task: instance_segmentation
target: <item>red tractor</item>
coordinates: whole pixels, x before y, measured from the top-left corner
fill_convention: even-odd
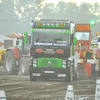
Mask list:
[[[27,35],[29,34],[26,32],[24,34],[18,35],[13,34],[13,37],[15,37],[15,41],[14,42],[13,47],[9,47],[6,51],[4,62],[4,66],[6,70],[9,75],[17,75],[20,69],[22,75],[26,75],[29,74],[29,67],[28,69],[29,64],[29,60],[30,56],[28,55],[31,41],[31,35]]]

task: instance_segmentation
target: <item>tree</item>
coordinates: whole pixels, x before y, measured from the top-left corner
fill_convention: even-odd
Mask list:
[[[54,18],[55,13],[54,8],[55,10],[54,5],[54,3],[48,3],[50,4],[46,3],[43,8],[42,11],[42,15],[40,17],[44,19],[44,18],[48,19],[46,18],[50,19]]]
[[[67,8],[67,4],[65,2],[61,1],[57,3],[59,4],[56,5],[56,17],[60,19],[66,19],[67,13],[66,12]]]
[[[0,4],[0,19],[3,20],[9,20],[14,19],[14,0],[6,0],[8,1],[2,0],[2,2]]]

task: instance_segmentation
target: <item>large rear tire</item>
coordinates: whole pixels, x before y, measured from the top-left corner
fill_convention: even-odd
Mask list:
[[[18,69],[15,69],[15,65],[16,67],[15,63],[15,59],[13,53],[10,51],[8,51],[5,56],[4,62],[4,66],[6,70],[9,75],[17,75],[19,71]]]
[[[20,61],[20,70],[22,75],[29,75],[29,57],[22,57]]]

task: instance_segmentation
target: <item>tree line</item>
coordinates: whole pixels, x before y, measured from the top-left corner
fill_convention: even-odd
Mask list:
[[[61,1],[56,4],[51,2],[52,3],[44,3],[45,0],[27,0],[29,1],[21,0],[2,0],[2,2],[0,4],[0,34],[12,34],[10,33],[15,32],[17,34],[18,32],[22,32],[26,31],[30,32],[30,27],[31,29],[30,23],[31,25],[31,20],[35,20],[36,18],[51,19],[65,19],[69,20],[74,21],[77,23],[85,23],[90,24],[91,21],[94,20],[96,21],[96,25],[95,26],[91,26],[92,33],[93,35],[93,39],[96,39],[96,32],[100,33],[99,27],[100,25],[100,13],[99,15],[100,4],[98,2],[94,2],[93,4],[86,2],[82,2],[79,7],[77,4],[78,3],[66,2],[68,3]],[[5,29],[6,27],[6,31]]]

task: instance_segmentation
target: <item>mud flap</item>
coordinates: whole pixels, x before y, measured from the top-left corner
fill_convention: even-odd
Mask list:
[[[37,77],[32,75],[32,73],[30,73],[30,81],[37,81]]]
[[[72,78],[71,74],[72,76],[71,69],[72,68],[68,67],[66,75],[65,82],[71,82],[73,80],[73,76]]]

